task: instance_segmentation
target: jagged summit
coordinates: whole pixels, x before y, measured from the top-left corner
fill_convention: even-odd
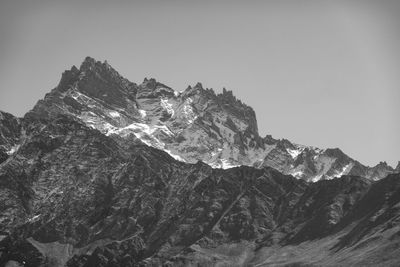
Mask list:
[[[195,86],[194,87],[194,88],[202,90],[204,89],[201,82],[197,82]]]
[[[109,61],[105,60],[102,62],[95,59],[89,56],[87,56],[81,64],[79,69],[81,70],[79,71],[86,71],[99,69],[101,68],[115,72],[118,72],[107,62]]]
[[[275,139],[268,135],[264,138],[259,136],[256,114],[253,109],[234,96],[233,92],[224,88],[221,93],[216,94],[213,89],[205,88],[200,82],[180,92],[152,78],[145,78],[142,83],[136,84],[119,75],[117,71],[106,62],[97,61],[88,56],[79,68],[73,67],[64,73],[58,86],[34,107],[28,116],[45,117],[67,114],[98,130],[104,134],[113,138],[122,145],[127,146],[132,143],[142,143],[165,151],[178,160],[194,163],[200,160],[216,168],[227,168],[240,165],[275,168],[280,171],[308,181],[316,181],[322,179],[330,179],[344,175],[357,175],[371,179],[379,179],[394,171],[390,166],[379,164],[374,167],[367,167],[349,157],[339,149],[323,149],[295,144],[285,139]]]
[[[101,62],[96,60],[93,58],[89,56],[87,56],[81,64],[80,69],[81,71],[85,71],[89,69],[93,69],[94,68],[96,64],[102,64]]]
[[[154,89],[158,88],[156,87],[163,87],[171,89],[170,87],[166,86],[166,85],[159,82],[154,78],[144,78],[143,82],[140,85],[140,86],[155,90]]]
[[[145,78],[143,82],[138,86],[137,91],[136,98],[154,98],[164,96],[164,95],[170,97],[174,95],[175,91],[169,87],[157,81],[155,80],[157,79],[151,78],[149,79]]]

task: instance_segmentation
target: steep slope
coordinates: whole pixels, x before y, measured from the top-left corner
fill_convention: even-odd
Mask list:
[[[254,111],[227,91],[217,94],[199,84],[180,93],[150,78],[139,85],[130,82],[119,75],[110,65],[87,58],[79,68],[74,67],[64,73],[58,86],[21,119],[1,112],[0,125],[2,160],[0,164],[0,265],[13,264],[28,266],[122,266],[199,265],[252,266],[298,264],[344,266],[355,264],[372,266],[383,263],[398,265],[399,239],[398,210],[400,178],[398,174],[373,182],[394,170],[383,163],[373,168],[365,167],[338,149],[321,149],[294,144],[287,140],[259,136]],[[337,176],[344,176],[340,179],[328,180]],[[310,184],[303,180],[317,181]],[[254,165],[237,167],[233,165]]]
[[[18,147],[19,139],[20,139],[21,131],[20,120],[12,115],[8,113],[0,111],[0,163],[6,160],[9,156],[15,152]]]
[[[22,262],[27,266],[46,264],[61,266],[67,263],[72,266],[80,265],[99,266],[113,262],[124,266],[138,263],[150,257],[157,262],[167,259],[198,240],[219,223],[227,241],[244,237],[252,238],[262,232],[259,226],[249,228],[239,235],[231,228],[240,226],[221,220],[244,195],[252,195],[260,182],[268,185],[270,179],[261,170],[244,167],[227,170],[213,169],[204,163],[188,164],[176,161],[165,152],[141,145],[122,147],[112,139],[82,124],[72,116],[57,115],[49,119],[26,119],[22,122],[25,132],[20,148],[0,166],[1,211],[0,222],[3,235],[0,245],[2,251],[0,259],[3,264],[11,260]],[[275,188],[274,198],[281,196],[286,188],[305,184],[295,181],[284,183],[287,178],[272,170],[275,175],[273,182],[268,188]],[[257,212],[264,225],[273,224],[272,214],[264,218]]]
[[[247,165],[252,165],[255,159],[261,159],[267,154],[266,146],[258,135],[255,114],[251,108],[243,104],[233,96],[231,92],[224,91],[221,95],[217,95],[211,90],[205,89],[199,84],[179,93],[153,79],[145,80],[140,86],[129,82],[117,74],[108,64],[97,62],[88,57],[78,71],[74,66],[70,71],[65,72],[59,85],[34,107],[28,116],[51,116],[58,113],[71,114],[82,120],[86,124],[118,139],[125,139],[132,143],[135,139],[157,148],[164,150],[182,161],[195,162],[200,159],[214,166]],[[249,148],[252,155],[246,153]]]
[[[264,250],[274,248],[277,254],[306,241],[309,245],[329,237],[332,242],[324,248],[334,266],[351,262],[351,258],[367,248],[372,236],[375,245],[386,245],[386,257],[379,258],[370,251],[363,256],[371,256],[375,265],[385,260],[398,265],[399,237],[398,213],[400,180],[399,174],[392,175],[375,183],[363,178],[346,176],[339,179],[309,183],[284,175],[273,169],[266,167],[259,169],[245,166],[227,169],[214,169],[203,163],[189,164],[175,160],[165,152],[140,144],[126,145],[87,126],[74,116],[60,114],[33,118],[31,114],[20,121],[24,134],[21,138],[20,147],[0,165],[0,232],[0,264],[15,262],[30,266],[159,266],[163,264],[204,266],[223,264],[234,266],[256,265],[269,259]],[[319,264],[314,259],[308,258],[300,262]]]
[[[315,181],[349,175],[357,175],[376,181],[395,171],[393,168],[383,163],[371,168],[363,165],[345,154],[340,149],[321,149],[295,144],[285,139],[277,140],[269,136],[261,138],[258,132],[256,116],[254,110],[234,97],[231,91],[223,90],[222,94],[215,94],[212,89],[204,89],[200,83],[181,92],[176,91],[153,79],[146,79],[139,85],[130,82],[121,76],[106,62],[102,63],[87,57],[79,69],[75,67],[64,73],[58,86],[48,94],[25,116],[32,117],[50,117],[56,114],[69,114],[79,119],[88,126],[99,130],[104,134],[113,138],[122,144],[143,143],[165,151],[180,161],[194,163],[200,160],[216,168],[227,168],[240,165],[260,167],[271,166],[286,174],[309,181]]]

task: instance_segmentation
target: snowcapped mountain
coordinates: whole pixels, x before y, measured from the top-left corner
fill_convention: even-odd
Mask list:
[[[59,85],[38,102],[34,108],[24,116],[28,118],[50,117],[61,113],[71,116],[78,120],[127,146],[131,144],[142,143],[165,151],[178,160],[190,163],[195,163],[200,160],[215,168],[228,168],[240,165],[259,167],[270,166],[282,172],[307,181],[317,181],[323,179],[330,179],[344,175],[356,175],[375,180],[381,179],[395,170],[383,162],[374,167],[368,167],[349,157],[339,149],[322,149],[295,144],[285,139],[277,140],[268,135],[262,138],[258,132],[256,115],[253,109],[240,101],[231,92],[224,89],[221,94],[217,94],[211,89],[204,88],[200,83],[179,92],[153,79],[146,79],[139,85],[131,82],[121,76],[107,62],[101,63],[87,56],[79,69],[74,67],[64,72]]]

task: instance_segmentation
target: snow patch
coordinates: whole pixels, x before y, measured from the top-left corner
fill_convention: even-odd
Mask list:
[[[303,177],[304,173],[301,171],[296,171],[290,174],[293,176],[294,176],[294,177],[299,179]]]
[[[10,150],[6,152],[6,154],[11,155],[15,153],[18,149],[20,145],[19,144],[17,145],[12,146]]]
[[[301,154],[304,149],[286,149],[286,151],[290,154],[293,159],[294,159],[300,154]]]
[[[113,111],[109,112],[109,114],[110,116],[115,118],[120,117],[120,114],[119,113],[115,111]]]
[[[175,154],[174,154],[169,150],[168,149],[164,149],[165,153],[166,152],[172,157],[176,160],[183,162],[185,162],[187,161],[180,156]]]
[[[106,135],[115,134],[119,134],[124,131],[127,130],[133,130],[135,133],[142,134],[144,133],[150,136],[153,135],[156,130],[160,130],[167,134],[167,135],[172,136],[174,135],[169,129],[167,126],[163,125],[149,125],[142,123],[133,123],[125,127],[119,128],[113,126],[109,127]]]
[[[139,112],[142,118],[145,118],[146,116],[147,115],[145,110],[143,110],[139,109]]]
[[[233,168],[238,166],[240,165],[235,165],[230,163],[229,161],[225,159],[221,159],[221,168],[226,169]]]
[[[192,124],[197,118],[196,114],[195,114],[191,105],[191,103],[194,101],[190,98],[188,98],[185,102],[185,104],[183,108],[183,112],[189,124]]]
[[[163,150],[176,160],[186,162],[186,160],[180,156],[175,154],[171,150],[167,149],[165,143],[161,142],[154,134],[158,129],[169,136],[175,135],[169,129],[166,125],[149,125],[142,123],[133,123],[121,128],[115,127],[109,124],[104,126],[104,130],[107,136],[114,134],[124,136],[132,133],[145,144],[152,147]]]
[[[208,164],[213,168],[217,168],[228,169],[240,166],[241,165],[235,165],[229,162],[230,161],[226,159],[222,159],[217,162],[211,163]]]
[[[348,174],[352,167],[353,167],[354,163],[350,163],[348,164],[344,167],[343,168],[339,173],[335,174],[332,178],[338,178],[344,175]]]
[[[312,177],[311,181],[314,182],[315,182],[319,181],[322,177],[324,175],[321,174],[319,175],[314,176],[316,177]]]
[[[174,109],[172,107],[173,105],[167,101],[169,100],[167,99],[161,99],[161,102],[160,102],[163,108],[172,116],[174,116]]]

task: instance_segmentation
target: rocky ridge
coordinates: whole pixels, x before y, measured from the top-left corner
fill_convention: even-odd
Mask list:
[[[331,243],[322,245],[319,252],[326,255],[323,259],[303,258],[296,263],[320,265],[328,260],[348,266],[361,252],[366,260],[358,262],[359,266],[382,264],[398,264],[399,225],[400,175],[395,173],[377,182],[355,176],[344,176],[340,179],[326,180],[310,183],[285,175],[270,167],[256,168],[243,166],[226,169],[214,169],[202,162],[191,164],[175,160],[166,152],[141,144],[127,145],[84,124],[73,115],[58,114],[50,118],[24,117],[20,123],[24,131],[19,148],[0,165],[0,264],[22,263],[26,266],[187,266],[195,265],[260,266],[272,260],[264,250],[274,248],[275,253],[285,253],[286,249],[329,239]],[[382,257],[370,253],[371,245]],[[278,262],[294,264],[290,259],[282,261],[282,256]]]
[[[374,167],[368,167],[349,157],[339,149],[323,149],[295,144],[285,139],[278,140],[269,136],[261,137],[258,132],[256,115],[253,109],[240,101],[231,92],[224,89],[221,94],[217,94],[211,89],[206,89],[199,83],[194,86],[190,86],[182,92],[178,92],[154,79],[145,79],[139,86],[122,77],[106,62],[102,63],[87,57],[79,69],[75,67],[64,73],[59,85],[48,94],[25,116],[53,116],[57,114],[69,114],[79,119],[88,126],[99,130],[106,135],[127,144],[137,141],[165,151],[175,158],[183,162],[194,163],[200,160],[216,168],[229,168],[235,166],[244,165],[257,167],[270,166],[282,172],[307,181],[315,181],[323,179],[330,179],[344,175],[355,175],[374,180],[380,179],[395,171],[385,163],[381,163]]]

